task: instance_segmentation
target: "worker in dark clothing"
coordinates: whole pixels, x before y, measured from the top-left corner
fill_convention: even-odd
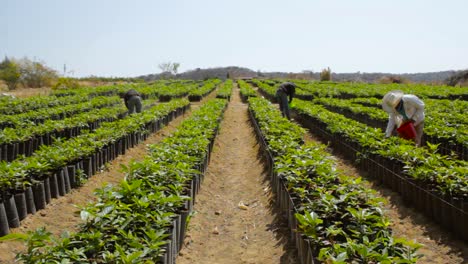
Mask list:
[[[276,96],[279,103],[280,109],[283,117],[285,117],[290,120],[290,112],[289,105],[288,103],[291,103],[294,95],[295,93],[296,84],[295,84],[291,82],[285,82],[280,85],[276,92]],[[289,97],[289,102],[288,101],[288,95]]]
[[[123,96],[125,104],[128,110],[128,114],[132,114],[136,112],[137,113],[141,113],[142,109],[142,102],[141,96],[136,90],[132,89],[127,92]]]

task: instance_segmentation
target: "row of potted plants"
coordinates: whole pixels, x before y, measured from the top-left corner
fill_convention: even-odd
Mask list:
[[[200,84],[198,83],[192,83],[188,84],[177,82],[172,82],[174,83],[164,84],[154,84],[152,87],[156,89],[158,91],[158,95],[161,102],[166,102],[171,100],[175,98],[179,98],[186,97],[190,91],[198,88]]]
[[[64,89],[52,90],[51,95],[59,97],[80,96],[90,97],[105,96],[109,96],[122,94],[131,89],[139,90],[142,94],[147,92],[146,88],[151,87],[145,83],[127,83],[125,84],[118,84],[106,85],[95,87],[81,87],[78,89]]]
[[[157,96],[157,92],[154,87],[147,84],[128,84],[124,85],[112,85],[106,86],[75,89],[69,89],[53,91],[51,96],[37,96],[26,98],[11,98],[0,100],[0,113],[4,115],[13,115],[28,112],[56,107],[87,102],[94,97],[105,96],[122,96],[127,90],[132,88],[137,90],[141,94],[143,99],[154,98]]]
[[[411,84],[369,84],[371,83],[331,82],[303,81],[298,80],[288,80],[298,84],[297,95],[305,100],[309,100],[314,97],[330,97],[346,99],[364,97],[377,97],[381,98],[388,92],[392,90],[401,90],[407,93],[415,94],[424,99],[428,98],[441,99],[455,99],[468,100],[468,92],[458,88],[459,87],[454,87],[439,85]],[[264,80],[254,79],[253,82],[260,88],[274,87],[284,80]]]
[[[232,79],[228,79],[220,85],[217,92],[216,97],[217,98],[227,99],[229,102],[231,97],[233,86],[233,81]]]
[[[199,101],[204,97],[213,91],[221,81],[222,80],[216,79],[212,79],[204,82],[203,83],[199,88],[193,89],[188,92],[188,97],[189,101],[193,102],[194,101]]]
[[[188,119],[183,122],[175,133],[158,144],[149,147],[150,153],[145,159],[139,162],[135,161],[124,167],[127,177],[116,187],[109,186],[97,191],[98,202],[85,207],[80,213],[85,222],[79,226],[78,231],[53,240],[45,230],[39,230],[27,236],[28,250],[18,255],[16,259],[28,262],[41,263],[67,262],[72,263],[175,263],[175,259],[184,239],[186,227],[197,189],[207,164],[211,147],[227,102],[222,99],[214,99],[207,102]]]
[[[455,104],[448,104],[441,100],[429,99],[425,101],[426,105],[426,115],[423,140],[434,144],[438,144],[442,154],[450,155],[452,151],[461,159],[468,160],[468,131],[465,119],[463,113],[466,105],[461,103],[459,107]],[[340,113],[348,117],[381,129],[385,129],[388,121],[388,114],[380,108],[377,108],[356,103],[352,100],[348,100],[333,98],[319,98],[312,101],[315,103],[319,103],[325,106],[330,110]]]
[[[321,136],[350,159],[354,160],[360,164],[363,169],[368,170],[370,175],[386,184],[400,194],[406,201],[437,222],[463,239],[468,239],[468,196],[468,165],[466,161],[454,159],[436,153],[437,146],[429,143],[427,148],[415,147],[413,142],[396,137],[385,138],[381,129],[371,127],[328,110],[322,106],[296,99],[293,109],[298,112],[297,119],[314,132]]]
[[[87,88],[60,90],[52,93],[57,96],[63,96],[78,95],[91,97],[92,96],[98,96],[102,95],[106,96],[113,95],[122,95],[130,89],[134,89],[141,93],[144,100],[145,99],[158,96],[161,102],[167,102],[174,98],[179,98],[189,96],[189,100],[194,100],[202,95],[206,95],[210,91],[215,88],[216,84],[222,82],[218,79],[212,79],[204,81],[182,80],[159,80],[154,82],[150,85],[142,83],[128,84],[119,84],[94,88]]]
[[[468,121],[465,117],[465,111],[468,107],[468,101],[460,100],[436,99],[425,99],[424,102],[426,106],[425,110],[427,114],[426,118],[428,118],[437,122],[437,120],[441,120],[449,127],[465,126],[468,125]],[[352,103],[382,109],[381,104],[382,100],[379,98],[356,98],[348,100],[352,102]]]
[[[249,101],[249,109],[257,132],[271,167],[271,179],[280,207],[287,213],[289,224],[299,252],[299,257],[302,263],[415,263],[418,257],[415,250],[420,246],[403,239],[393,237],[389,221],[383,214],[381,200],[375,196],[374,192],[362,185],[359,179],[351,178],[336,169],[336,162],[326,151],[326,146],[315,143],[304,144],[303,139],[306,130],[282,117],[277,108],[264,99],[252,97]]]
[[[145,83],[135,83],[131,84],[119,84],[111,85],[96,87],[83,88],[77,89],[72,89],[60,90],[52,94],[58,96],[67,97],[71,95],[77,95],[91,98],[99,96],[118,96],[122,97],[128,90],[133,89],[139,92],[142,98],[143,99],[154,98],[158,97],[158,92],[155,88],[154,84],[150,85]]]
[[[272,83],[265,80],[254,80],[256,79],[252,80],[252,84],[259,88],[258,90],[264,97],[268,98],[271,102],[276,102],[277,98],[276,97],[276,92],[279,87],[280,83]],[[295,94],[294,97],[296,98],[300,98],[304,100],[311,100],[316,97],[309,92],[309,91],[302,89],[302,87],[301,86],[297,86],[295,90]]]
[[[133,146],[146,138],[148,134],[157,131],[162,125],[166,124],[176,116],[182,114],[189,106],[188,100],[183,99],[157,105],[142,113],[131,115],[113,122],[103,123],[101,127],[91,132],[83,134],[65,141],[58,141],[50,146],[44,146],[29,157],[15,160],[10,163],[0,162],[0,199],[4,204],[9,227],[17,227],[19,222],[16,203],[20,204],[24,199],[16,194],[31,194],[27,199],[35,202],[30,205],[43,209],[53,195],[64,195],[70,187],[75,187],[81,175],[76,171],[82,171],[87,178],[93,175],[106,160],[112,159],[120,154],[124,154],[126,149]],[[73,175],[68,174],[68,166],[75,167]],[[3,236],[6,230],[1,230]],[[52,190],[58,189],[58,193]]]
[[[426,119],[434,123],[443,123],[450,127],[462,127],[468,125],[468,120],[464,117],[465,110],[468,106],[468,101],[458,100],[436,99],[424,99],[425,107]],[[388,115],[380,111],[375,111],[377,109],[382,110],[382,98],[361,98],[345,99],[329,98],[330,100],[323,98],[318,98],[314,100],[318,100],[321,104],[327,103],[331,105],[337,105],[349,108],[355,112],[365,112],[369,115],[373,111],[375,114],[374,118],[384,120]],[[356,107],[353,109],[350,107]]]
[[[307,84],[301,85],[301,88],[310,92],[319,97],[334,97],[345,98],[368,97],[377,97],[382,98],[388,92],[394,90],[401,90],[407,93],[415,94],[422,98],[435,98],[439,99],[443,98],[450,99],[461,99],[465,100],[468,99],[468,93],[457,87],[453,87],[440,85],[410,84],[380,84],[358,83],[354,83],[344,82],[340,83],[324,82],[310,82]]]
[[[237,82],[240,92],[241,99],[243,102],[247,102],[248,98],[257,96],[257,93],[250,84],[243,80],[237,80]]]
[[[445,108],[446,101],[426,99],[433,106],[428,108],[430,112],[426,115],[429,122],[429,126],[425,127],[425,133],[424,140],[433,144],[440,144],[440,153],[450,155],[452,151],[462,159],[466,159],[467,153],[467,135],[463,125],[464,121],[458,121],[454,123],[453,119],[457,116],[463,117],[465,101],[459,101],[460,106],[454,108],[459,110],[454,111],[452,103],[452,109],[446,111],[442,110],[438,111],[439,107]],[[388,121],[388,117],[381,108],[381,105],[373,105],[380,100],[373,98],[365,99],[352,97],[352,102],[356,100],[365,106],[356,106],[354,103],[352,112],[346,112],[353,117],[372,126],[383,128],[386,127],[386,122]],[[340,102],[340,104],[348,104],[343,101],[336,98],[322,98],[314,99],[314,96],[310,94],[306,96],[299,94],[296,97],[306,100],[318,100],[318,102],[331,106],[337,103],[333,102]],[[260,85],[260,92],[271,101],[275,102],[275,88],[263,83],[261,80],[256,80],[257,85]],[[381,110],[377,110],[371,106],[379,107]],[[440,119],[444,119],[447,121],[441,122]],[[371,108],[365,108],[370,105]],[[334,111],[340,111],[335,108]],[[301,88],[295,90],[301,90]],[[330,88],[330,91],[334,90]],[[454,113],[454,115],[449,114]]]
[[[75,104],[61,105],[44,109],[38,109],[24,112],[19,114],[11,115],[4,115],[0,116],[0,129],[7,127],[20,127],[26,124],[31,123],[38,124],[42,123],[46,120],[58,120],[66,118],[74,115],[78,113],[87,112],[97,108],[102,108],[113,105],[120,104],[122,100],[116,96],[110,97],[96,97],[88,101],[77,103]]]
[[[27,123],[20,127],[12,128],[8,127],[0,131],[0,160],[12,161],[21,155],[29,156],[43,145],[49,145],[53,143],[55,139],[67,139],[81,134],[83,130],[93,130],[97,128],[104,122],[110,122],[126,116],[127,110],[122,103],[118,105],[106,108],[98,108],[89,112],[85,112],[60,120],[47,120],[40,124]],[[156,100],[144,100],[144,107],[146,108],[156,104]]]
[[[84,98],[81,96],[74,96],[66,98],[62,98],[55,96],[33,96],[35,97],[23,98],[14,98],[6,100],[0,101],[0,113],[3,115],[12,115],[19,114],[25,112],[52,107],[85,102],[89,100],[88,98]]]

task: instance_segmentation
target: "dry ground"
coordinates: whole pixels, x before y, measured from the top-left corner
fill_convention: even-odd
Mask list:
[[[247,105],[240,102],[238,90],[235,90],[233,98],[226,111],[221,126],[220,132],[216,139],[210,163],[203,183],[194,207],[195,213],[190,221],[189,228],[184,247],[181,251],[176,263],[201,263],[205,264],[232,263],[272,264],[277,263],[296,263],[294,247],[288,241],[288,230],[284,220],[276,211],[268,181],[265,180],[264,165],[258,158],[259,149],[254,132],[248,119]]]
[[[51,91],[51,88],[20,88],[10,91],[4,91],[1,93],[5,93],[11,95],[12,95],[19,98],[25,98],[35,96],[40,96],[49,95]]]

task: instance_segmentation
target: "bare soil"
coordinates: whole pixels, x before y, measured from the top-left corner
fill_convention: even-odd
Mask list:
[[[276,210],[270,188],[264,172],[264,165],[258,156],[259,148],[254,132],[248,119],[247,105],[240,102],[239,91],[235,89],[233,97],[225,113],[221,126],[220,132],[216,139],[209,166],[194,206],[195,212],[190,221],[188,234],[176,263],[217,263],[254,263],[258,264],[287,263],[296,263],[294,247],[288,242],[288,230],[285,220]]]

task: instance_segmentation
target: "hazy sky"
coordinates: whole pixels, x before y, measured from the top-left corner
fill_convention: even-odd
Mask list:
[[[0,58],[7,57],[38,59],[63,74],[64,63],[72,76],[79,77],[92,75],[103,76],[124,76],[129,77],[160,72],[158,65],[165,62],[181,62],[179,72],[200,68],[224,66],[243,66],[253,70],[297,72],[305,70],[319,71],[329,66],[333,72],[372,72],[409,73],[468,69],[468,0],[290,0],[286,1],[272,0],[132,0],[0,0]]]

